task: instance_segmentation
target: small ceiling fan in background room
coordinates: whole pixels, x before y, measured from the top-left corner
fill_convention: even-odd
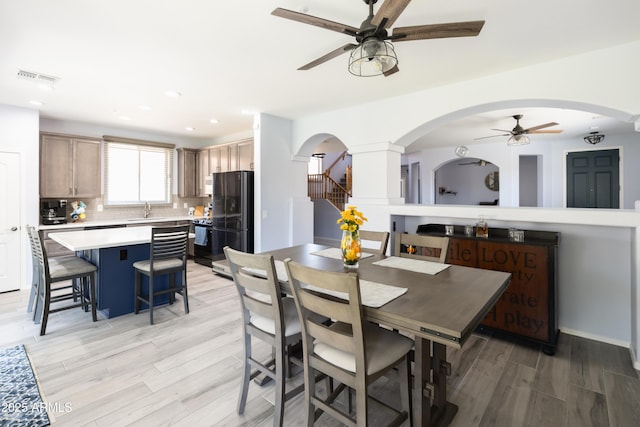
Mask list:
[[[481,160],[464,163],[458,163],[458,165],[471,165],[484,166],[491,165],[492,163],[488,161],[480,159]]]
[[[514,115],[513,117],[516,121],[516,125],[512,130],[496,129],[490,129],[492,130],[506,133],[478,138],[474,138],[474,140],[506,136],[511,136],[506,143],[511,146],[520,145],[525,145],[530,143],[530,140],[527,134],[555,134],[560,133],[564,130],[541,130],[548,127],[557,126],[557,122],[551,122],[531,127],[525,129],[520,125],[519,120],[522,119],[523,115]]]
[[[364,77],[381,75],[388,76],[398,71],[398,61],[393,45],[389,40],[395,42],[427,39],[476,36],[480,33],[485,21],[472,21],[402,27],[395,28],[390,36],[388,30],[409,4],[411,0],[385,0],[374,15],[372,6],[379,0],[363,0],[369,7],[369,15],[358,28],[302,13],[281,8],[277,8],[273,11],[272,15],[338,32],[355,37],[357,44],[348,43],[301,67],[297,70],[308,70],[340,55],[347,52],[351,52],[349,63],[349,73]]]

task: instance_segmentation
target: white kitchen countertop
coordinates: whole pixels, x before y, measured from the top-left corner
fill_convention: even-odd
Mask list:
[[[58,233],[53,232],[49,233],[48,237],[53,240],[72,251],[77,251],[124,246],[149,243],[151,242],[151,226],[141,226],[139,227],[129,227],[89,230],[66,231]]]
[[[186,215],[170,217],[169,216],[163,217],[135,218],[130,218],[99,220],[91,220],[79,222],[69,222],[65,224],[49,225],[39,225],[37,229],[42,230],[71,229],[78,228],[107,226],[112,226],[133,225],[143,223],[165,222],[174,221],[191,221],[198,218]]]

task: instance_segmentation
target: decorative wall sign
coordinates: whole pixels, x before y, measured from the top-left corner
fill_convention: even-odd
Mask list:
[[[495,171],[488,174],[485,179],[485,184],[487,188],[493,191],[499,191],[499,171]]]

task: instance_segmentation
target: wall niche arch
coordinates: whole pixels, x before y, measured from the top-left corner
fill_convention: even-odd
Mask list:
[[[485,159],[470,157],[456,159],[443,163],[434,171],[435,199],[435,204],[472,205],[498,205],[500,197],[499,184],[499,166]]]

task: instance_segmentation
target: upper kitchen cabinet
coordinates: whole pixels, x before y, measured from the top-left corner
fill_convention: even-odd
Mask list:
[[[248,140],[237,143],[237,170],[254,170],[254,162],[253,139]]]
[[[196,158],[196,164],[197,196],[204,196],[208,195],[205,184],[206,178],[216,172],[223,172],[239,170],[254,170],[254,165],[253,156],[254,152],[253,147],[253,139],[248,139],[228,144],[224,144],[213,146],[203,149],[198,149],[195,154]]]
[[[197,195],[197,179],[196,166],[197,162],[196,158],[198,150],[185,148],[177,148],[178,158],[178,197],[192,197]]]
[[[40,198],[60,198],[75,197],[92,198],[99,197],[101,193],[101,153],[102,147],[101,140],[67,135],[41,133],[40,146]]]
[[[209,148],[210,169],[211,173],[218,172],[225,172],[229,171],[229,151],[228,146],[224,145],[224,146],[213,147]]]
[[[197,196],[206,196],[205,180],[213,171],[210,170],[210,162],[209,155],[210,157],[209,149],[202,150],[198,150],[196,153],[196,166],[197,170],[196,174],[197,180]]]

